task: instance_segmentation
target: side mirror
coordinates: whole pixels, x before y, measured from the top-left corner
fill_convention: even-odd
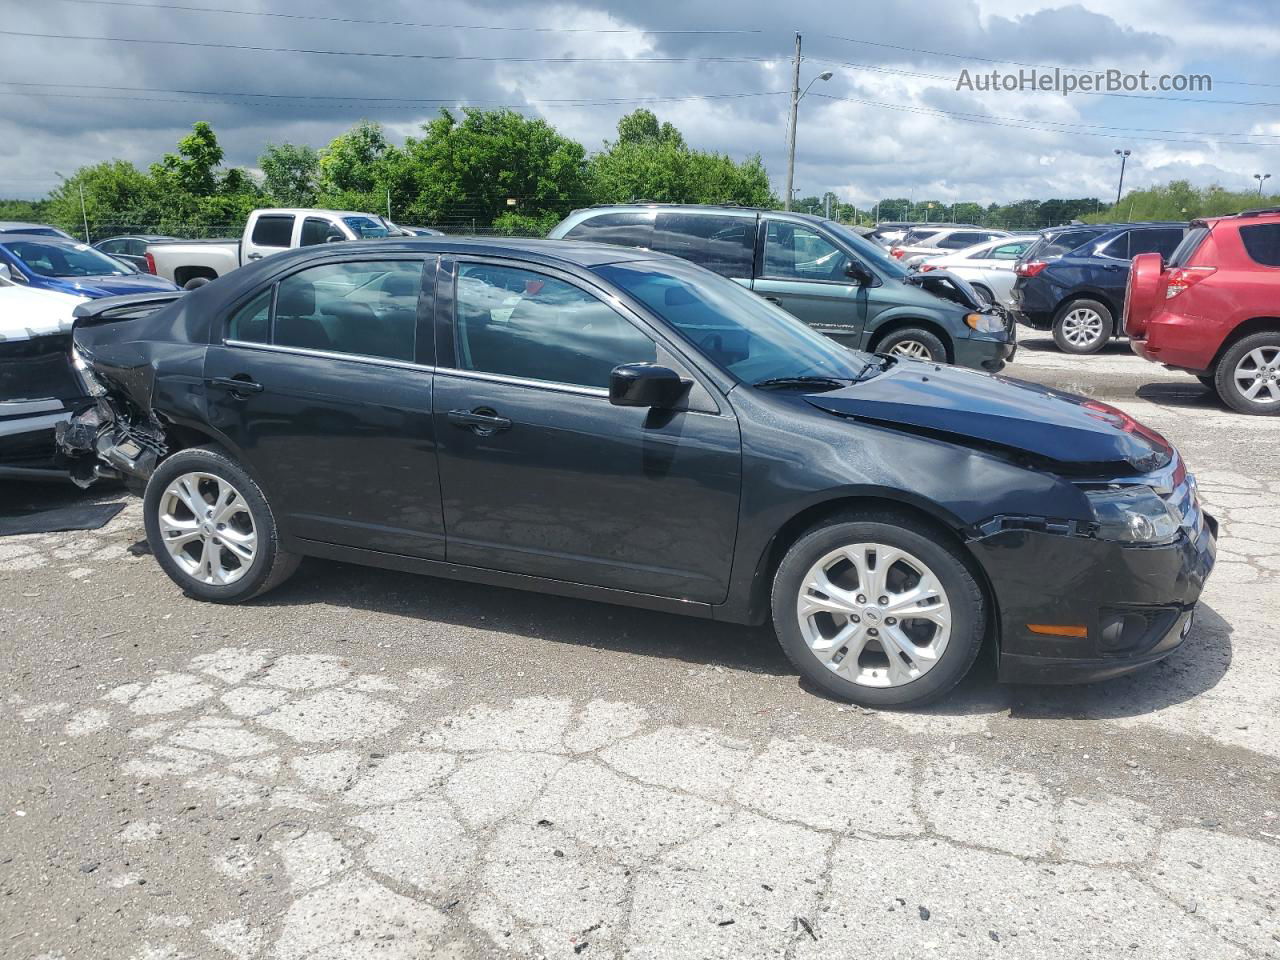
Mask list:
[[[611,404],[619,406],[662,408],[673,406],[684,396],[689,384],[670,368],[650,363],[632,363],[617,366],[611,371],[609,385],[609,398]]]
[[[875,279],[873,275],[864,267],[860,264],[855,262],[850,262],[846,268],[845,273],[847,277],[864,286],[869,286],[873,284]]]
[[[343,242],[346,238],[340,234],[334,233],[326,236],[325,242],[328,243]]]

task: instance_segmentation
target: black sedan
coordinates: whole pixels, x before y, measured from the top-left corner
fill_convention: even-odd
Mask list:
[[[995,646],[1003,679],[1061,681],[1107,678],[1161,658],[1180,645],[1215,557],[1216,530],[1176,449],[1117,409],[1016,381],[913,360],[848,351],[736,284],[684,261],[639,250],[574,242],[419,238],[313,247],[265,259],[190,293],[98,301],[78,307],[74,349],[105,395],[63,431],[63,450],[120,473],[142,493],[150,548],[167,574],[190,596],[214,602],[243,602],[281,584],[307,555],[745,623],[772,621],[783,647],[803,676],[834,695],[870,705],[905,704],[940,695],[965,675],[985,642]]]
[[[101,252],[126,263],[143,272],[151,272],[146,260],[146,251],[149,243],[177,239],[169,236],[159,235],[130,235],[113,237],[98,242],[92,245]]]

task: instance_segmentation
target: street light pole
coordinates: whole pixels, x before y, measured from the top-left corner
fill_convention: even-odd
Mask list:
[[[793,58],[793,76],[788,133],[788,159],[784,210],[791,210],[794,178],[797,121],[799,103],[807,93],[812,84],[818,80],[827,81],[833,76],[829,70],[822,73],[809,82],[802,92],[799,87],[802,42],[801,35],[797,32],[795,36],[795,50]]]
[[[1121,200],[1124,175],[1126,162],[1131,153],[1129,149],[1123,149],[1115,148],[1114,153],[1121,157],[1121,167],[1116,204],[1117,208]]]
[[[1265,180],[1270,178],[1272,174],[1266,173],[1268,174],[1254,174],[1253,177],[1258,180],[1258,196],[1261,197],[1262,195],[1263,184]]]

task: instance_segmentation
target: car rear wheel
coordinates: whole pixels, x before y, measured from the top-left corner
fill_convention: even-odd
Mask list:
[[[891,332],[875,346],[877,351],[895,356],[932,362],[945,363],[947,359],[946,347],[938,336],[930,331],[922,328],[907,328]]]
[[[1239,412],[1262,415],[1280,415],[1280,333],[1265,332],[1245,337],[1226,351],[1219,361],[1215,373],[1215,381],[1219,395],[1226,404]]]
[[[200,447],[180,451],[163,462],[148,481],[144,497],[144,518],[150,549],[168,576],[192,597],[213,602],[239,603],[261,594],[278,585],[296,570],[300,558],[280,548],[274,516],[261,490],[248,473],[218,448]]]
[[[970,284],[980,298],[986,303],[993,304],[997,301],[990,288],[983,284],[977,283]]]
[[[786,554],[775,575],[772,596],[773,623],[784,651],[803,676],[831,695],[867,706],[893,706],[922,703],[948,692],[968,671],[979,653],[986,625],[986,607],[981,589],[961,553],[925,524],[905,515],[878,511],[837,517],[801,536]]]
[[[1096,352],[1104,346],[1114,332],[1114,319],[1110,310],[1098,301],[1081,299],[1073,301],[1062,307],[1055,318],[1052,330],[1055,342],[1062,351],[1075,354],[1088,354]]]

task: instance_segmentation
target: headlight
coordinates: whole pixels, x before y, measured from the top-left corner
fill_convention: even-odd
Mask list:
[[[73,343],[71,350],[71,363],[79,378],[83,387],[88,395],[97,397],[105,395],[106,390],[93,374],[89,364]]]
[[[1137,486],[1085,491],[1099,526],[1098,535],[1100,539],[1127,543],[1158,544],[1168,543],[1175,539],[1180,528],[1180,521],[1168,503],[1147,486]]]
[[[981,333],[1002,333],[1005,329],[1004,322],[1000,317],[990,314],[969,313],[964,316],[964,323],[975,331]]]

